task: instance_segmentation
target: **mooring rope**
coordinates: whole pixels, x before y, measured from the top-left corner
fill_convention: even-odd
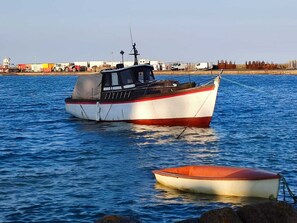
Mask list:
[[[88,119],[88,117],[86,112],[80,103],[80,106],[82,110],[81,115],[82,113],[82,116],[83,118],[85,113],[86,119]]]
[[[113,87],[111,87],[112,91],[111,92],[112,102],[111,100],[110,106],[103,120],[104,121],[106,121],[107,117],[108,116],[110,112],[114,101],[114,96],[113,98],[114,91]]]
[[[280,96],[272,92],[269,92],[269,94],[267,94],[268,92],[264,90],[261,90],[257,88],[247,85],[243,84],[233,80],[231,80],[225,77],[222,77],[220,78],[226,81],[230,82],[239,86],[252,90],[255,92],[262,93],[260,94],[265,94],[265,97],[272,99],[278,98]]]
[[[295,205],[297,202],[297,197],[292,191],[289,186],[289,185],[286,180],[284,176],[282,174],[278,174],[280,177],[281,182],[283,187],[283,199],[285,202],[286,196],[286,188],[288,192],[290,197],[293,199]]]
[[[204,105],[207,100],[211,94],[213,92],[210,91],[204,101],[199,108],[196,113],[193,117],[194,119],[196,117]],[[189,126],[189,125],[190,124],[186,125],[179,135],[175,138],[178,139],[183,135],[183,134]]]
[[[267,92],[258,89],[254,87],[249,86],[238,82],[236,81],[234,81],[224,77],[222,77],[220,78],[227,81],[238,85],[252,90],[262,93],[266,93]]]
[[[204,101],[200,107],[197,111],[195,115],[194,114],[194,118],[196,117],[203,106],[208,98],[211,94],[213,92],[209,92],[209,93]],[[187,129],[189,127],[189,123],[188,125],[186,125],[179,135],[175,138],[177,139],[181,139],[180,138]],[[210,79],[212,80],[206,81],[208,82],[202,85],[204,86],[205,84],[205,86],[209,84],[214,81],[214,78]],[[221,76],[223,72],[223,70],[221,70],[220,74],[218,76],[221,80]]]

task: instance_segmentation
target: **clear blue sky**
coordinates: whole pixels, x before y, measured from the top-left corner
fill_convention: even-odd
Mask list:
[[[122,1],[108,0],[2,0],[0,19],[1,23],[0,60],[9,55],[13,63],[90,61],[91,60],[121,60],[120,51],[125,50],[125,60],[133,60],[128,54],[131,50],[130,27],[132,28],[133,39],[137,44],[141,57],[153,60],[161,60],[167,62],[181,61],[188,62],[216,61],[221,59],[234,61],[239,64],[249,60],[263,60],[268,62],[283,63],[293,59],[297,59],[297,0],[252,0],[248,1],[238,0],[205,0],[171,1],[149,0],[145,1],[127,0]]]

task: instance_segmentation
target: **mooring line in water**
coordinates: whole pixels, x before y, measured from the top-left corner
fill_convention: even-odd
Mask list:
[[[278,173],[278,174],[280,177],[281,182],[283,187],[283,199],[285,202],[286,194],[286,188],[288,192],[290,197],[293,199],[295,205],[297,202],[297,197],[292,191],[289,186],[289,185],[286,180],[284,176],[282,174]]]
[[[184,126],[184,128],[181,132],[176,138],[176,139],[180,139],[181,135],[185,132],[188,127],[187,125],[185,128]]]
[[[243,84],[240,83],[229,79],[224,77],[220,77],[223,79],[230,82],[246,88],[256,91],[262,93],[266,93],[266,92],[250,86]]]
[[[195,115],[192,117],[194,118],[196,117],[203,106],[207,100],[210,95],[211,95],[212,91],[210,91],[204,102],[203,102],[201,106],[197,111]],[[189,126],[188,124],[187,126],[185,126],[183,130],[181,132],[176,138],[177,139],[179,139]],[[221,80],[222,76],[220,75],[222,75],[224,70],[222,69],[219,74],[218,76]],[[209,82],[211,81],[207,82],[207,83],[211,83]],[[214,80],[213,78],[212,81]]]
[[[210,91],[208,95],[200,107],[197,111],[195,115],[192,117],[195,118],[196,117],[203,106],[204,105],[211,94],[213,92]],[[178,139],[181,137],[181,136],[186,130],[189,126],[189,125],[190,124],[186,125],[179,135],[175,138]]]

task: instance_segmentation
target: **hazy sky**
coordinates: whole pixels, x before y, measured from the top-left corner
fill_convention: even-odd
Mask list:
[[[195,62],[226,60],[241,63],[250,60],[263,60],[267,62],[283,63],[293,59],[297,59],[297,0],[291,0],[223,0],[188,0],[181,1],[141,0],[103,0],[0,0],[1,14],[0,56],[1,60],[6,56],[10,57],[13,63],[86,61],[95,60],[120,60],[121,56],[119,52],[123,49],[125,60],[134,60],[129,54],[131,49],[130,26],[132,30],[133,37],[142,58],[172,62],[176,61]]]

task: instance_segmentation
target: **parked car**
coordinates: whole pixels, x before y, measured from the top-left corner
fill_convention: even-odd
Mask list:
[[[59,64],[55,64],[52,69],[52,71],[57,72],[61,72],[65,71],[66,65]]]
[[[65,71],[67,72],[71,71],[72,72],[80,71],[81,70],[81,66],[79,65],[75,65],[74,63],[70,63],[69,65],[65,67]]]
[[[183,70],[187,69],[187,64],[178,63],[174,63],[171,67],[171,70]]]

